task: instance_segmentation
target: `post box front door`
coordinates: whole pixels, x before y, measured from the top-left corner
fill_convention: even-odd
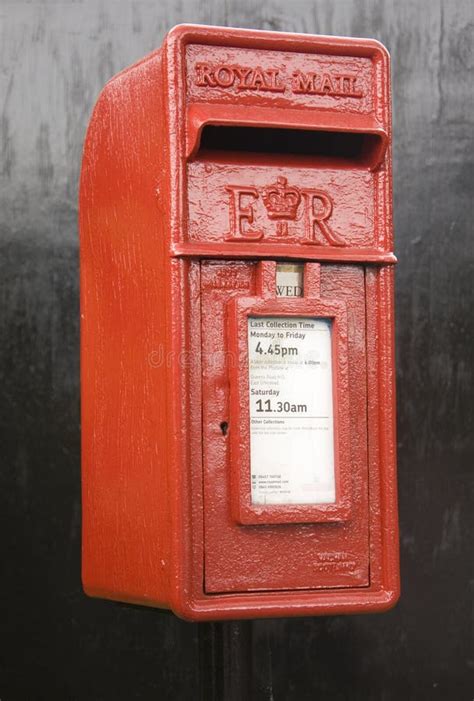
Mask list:
[[[232,478],[245,467],[231,448],[233,432],[238,432],[240,420],[248,426],[248,417],[232,411],[233,381],[242,376],[245,385],[248,376],[245,360],[233,346],[228,330],[229,299],[242,297],[259,299],[259,265],[253,262],[204,260],[200,265],[202,325],[204,512],[205,590],[210,593],[368,586],[369,581],[368,542],[368,499],[365,295],[364,270],[362,266],[305,264],[317,273],[304,276],[304,299],[308,300],[310,315],[288,316],[283,328],[301,327],[302,331],[284,330],[281,343],[275,343],[275,331],[262,332],[259,350],[266,354],[275,350],[286,355],[281,360],[282,369],[289,363],[298,364],[298,344],[305,335],[305,323],[298,320],[313,317],[315,300],[342,302],[347,310],[347,328],[348,430],[343,431],[344,440],[350,447],[350,472],[346,491],[346,517],[314,515],[310,505],[300,506],[296,513],[278,516],[287,491],[277,464],[269,467],[269,476],[260,475],[260,480],[269,497],[279,493],[283,495],[252,523],[240,524],[229,506],[239,498],[239,479]],[[309,405],[288,402],[279,389],[270,389],[259,402],[263,420],[255,428],[263,432],[262,445],[269,447],[284,432],[286,440],[293,440],[296,453],[302,432],[319,431],[318,417],[308,416]],[[273,314],[264,319],[279,319],[278,301]],[[255,334],[250,341],[257,348],[259,334]],[[244,461],[246,470],[250,471],[250,461]],[[335,404],[339,398],[334,391]]]

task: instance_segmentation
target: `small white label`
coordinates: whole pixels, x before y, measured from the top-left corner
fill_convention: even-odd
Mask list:
[[[282,263],[278,263],[276,273],[276,297],[299,297],[303,296],[303,264]]]
[[[248,317],[250,427],[251,439],[251,495],[253,504],[314,504],[335,502],[333,402],[331,340],[331,321],[327,319],[299,317]]]

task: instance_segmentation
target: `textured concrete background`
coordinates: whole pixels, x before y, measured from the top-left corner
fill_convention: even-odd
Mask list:
[[[472,574],[472,519],[469,512],[469,475],[473,462],[473,179],[473,6],[470,0],[379,1],[375,0],[262,0],[86,1],[0,2],[0,243],[1,503],[2,589],[0,698],[4,701],[47,699],[87,701],[133,699],[309,701],[322,700],[473,699],[469,578]],[[387,45],[393,59],[395,215],[397,270],[397,330],[400,500],[403,594],[398,607],[388,615],[196,625],[182,623],[168,613],[86,599],[80,587],[80,504],[77,186],[84,133],[95,99],[107,78],[158,46],[168,28],[183,21],[289,31],[375,37]]]

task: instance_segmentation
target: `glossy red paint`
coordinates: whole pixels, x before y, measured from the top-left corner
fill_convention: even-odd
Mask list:
[[[389,63],[386,50],[375,41],[179,25],[168,34],[162,48],[115,77],[103,90],[92,117],[85,144],[80,197],[81,269],[83,487],[83,583],[89,595],[168,608],[190,620],[374,612],[392,607],[399,593],[395,447],[392,250]],[[248,410],[245,331],[247,314],[323,316],[332,319],[337,493],[335,505],[257,508],[249,503]],[[296,260],[305,263],[304,298],[290,300],[275,297],[275,261]],[[228,362],[233,351],[244,361],[243,367]],[[277,147],[263,148],[269,133]]]

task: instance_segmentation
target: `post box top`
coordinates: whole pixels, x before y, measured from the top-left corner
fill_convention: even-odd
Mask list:
[[[367,57],[377,56],[386,61],[390,58],[387,48],[379,41],[371,38],[349,37],[344,37],[329,35],[318,35],[251,29],[236,28],[193,24],[180,24],[173,27],[166,35],[164,39],[164,45],[179,47],[192,43],[198,43],[210,45],[296,51],[312,53],[326,53],[336,55],[358,56]]]
[[[386,88],[389,78],[389,53],[377,40],[295,34],[255,30],[185,25],[178,25],[168,33],[163,44],[169,88],[175,99],[181,91],[185,94],[184,106],[188,114],[186,156],[192,155],[199,145],[200,131],[204,123],[279,126],[290,126],[294,128],[378,134],[385,146],[390,125],[390,99]],[[382,148],[377,165],[383,156]]]
[[[157,162],[162,163],[160,204],[168,224],[164,229],[172,256],[280,257],[394,264],[391,205],[391,112],[388,51],[374,39],[348,38],[193,25],[177,25],[166,35],[162,47],[113,78],[104,92],[112,110],[135,135],[133,143],[143,149],[138,162],[140,182],[147,172],[143,164],[149,160],[148,172],[155,172]],[[116,153],[120,133],[107,133],[113,145],[106,153]],[[277,199],[276,211],[268,210],[268,191]],[[283,205],[292,195],[298,200],[288,209]],[[263,137],[271,144],[268,150],[259,148]],[[129,154],[124,158],[131,178]],[[104,121],[97,111],[97,126]],[[226,143],[216,143],[225,134]],[[116,118],[110,128],[117,130]]]
[[[216,127],[218,135],[224,133],[223,126],[233,130],[227,150],[234,150],[235,127],[242,128],[244,141],[253,130],[254,144],[263,129],[274,130],[271,136],[276,142],[284,130],[292,130],[293,134],[317,134],[363,141],[353,180],[346,195],[340,190],[332,219],[344,231],[345,241],[328,233],[319,237],[321,246],[305,246],[305,256],[334,255],[336,259],[396,262],[392,252],[390,192],[391,164],[390,155],[391,113],[388,51],[376,40],[189,25],[179,25],[170,31],[163,44],[164,71],[168,97],[167,104],[172,166],[180,183],[187,179],[188,206],[183,207],[188,219],[187,235],[178,225],[172,243],[175,253],[192,251],[218,255],[223,253],[240,255],[301,255],[301,245],[292,248],[291,236],[283,237],[273,249],[266,233],[261,241],[246,240],[243,247],[231,236],[222,236],[217,230],[224,226],[222,218],[214,217],[215,234],[206,212],[193,208],[198,199],[211,205],[211,211],[218,213],[224,200],[241,196],[230,189],[237,184],[221,175],[221,182],[207,176],[216,166],[206,165],[202,174],[198,156],[202,154],[204,129]],[[340,196],[349,204],[350,190],[367,199],[371,212],[351,220],[339,206]],[[311,199],[315,206],[328,213],[333,201]],[[302,202],[299,213],[312,205],[301,189]],[[222,191],[222,184],[227,187],[213,207],[213,191]],[[248,211],[251,218],[257,213],[260,197]],[[362,170],[375,173],[371,181],[363,177]],[[362,233],[371,222],[377,222],[372,232]],[[241,157],[249,163],[250,144]],[[351,168],[342,159],[334,167]],[[254,167],[251,178],[259,179],[259,171]],[[286,165],[291,167],[293,154],[289,152]],[[219,160],[219,150],[213,150],[213,159]],[[264,188],[263,184],[252,182],[252,187]],[[309,182],[302,187],[317,187]],[[210,244],[220,241],[217,249]],[[348,236],[348,224],[353,232]],[[286,171],[279,174],[286,178]]]

